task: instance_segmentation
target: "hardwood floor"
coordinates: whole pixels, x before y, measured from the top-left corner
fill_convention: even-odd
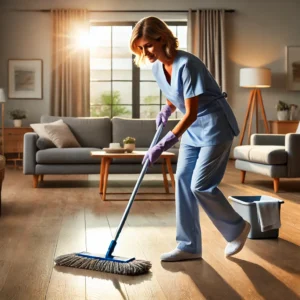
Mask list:
[[[279,193],[273,194],[273,184],[270,178],[247,173],[244,185],[240,183],[240,173],[233,167],[233,162],[229,162],[224,179],[220,187],[226,197],[230,195],[270,195],[284,200],[281,211],[282,226],[279,239],[271,240],[248,240],[243,251],[230,260],[225,258],[223,253],[226,242],[212,224],[204,212],[200,211],[203,245],[203,260],[174,263],[161,263],[159,259],[160,254],[175,248],[175,207],[173,201],[163,201],[166,195],[143,195],[149,201],[137,201],[133,204],[131,212],[119,239],[115,254],[124,256],[150,260],[153,266],[149,274],[137,277],[130,277],[54,266],[53,258],[62,254],[86,250],[92,252],[105,252],[119,222],[126,205],[125,201],[101,201],[98,192],[98,182],[88,181],[86,175],[60,176],[45,176],[44,181],[37,190],[32,188],[32,176],[25,176],[20,169],[7,168],[2,190],[2,216],[0,220],[0,300],[12,299],[17,300],[53,299],[57,300],[96,299],[251,299],[300,299],[300,180],[281,180]],[[155,188],[151,187],[151,191],[155,192]],[[113,193],[114,187],[109,188]]]

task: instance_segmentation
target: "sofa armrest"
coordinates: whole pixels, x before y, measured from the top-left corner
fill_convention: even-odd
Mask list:
[[[36,142],[38,138],[37,134],[33,132],[29,132],[31,133],[25,133],[24,138],[23,160],[23,173],[26,174],[35,174],[36,158],[36,153],[38,149],[37,150]]]
[[[292,133],[288,133],[290,134],[286,134],[285,141],[285,150],[287,151],[288,155],[288,177],[292,177],[291,178],[300,176],[300,134]]]
[[[251,137],[251,145],[269,145],[284,146],[285,144],[285,134],[252,134]]]

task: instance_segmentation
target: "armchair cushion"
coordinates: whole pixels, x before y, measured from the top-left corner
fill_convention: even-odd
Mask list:
[[[285,144],[285,134],[252,134],[251,137],[251,145],[273,145],[284,146]]]
[[[234,148],[234,158],[246,161],[256,162],[256,163],[272,165],[279,165],[286,164],[287,162],[287,153],[284,146],[259,146],[246,145],[242,146],[239,146]]]
[[[286,165],[270,165],[262,164],[246,161],[240,160],[236,160],[235,163],[235,167],[240,170],[246,171],[247,172],[251,172],[267,176],[274,178],[284,178],[288,177],[287,174],[287,169]]]

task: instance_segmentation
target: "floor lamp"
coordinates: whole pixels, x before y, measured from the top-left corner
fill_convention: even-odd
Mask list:
[[[0,96],[1,110],[2,114],[1,119],[1,143],[2,141],[1,146],[1,154],[4,155],[4,105],[6,98],[5,100],[5,96],[4,89],[0,88]]]
[[[243,127],[240,138],[239,145],[242,145],[248,120],[250,116],[248,127],[248,144],[250,144],[250,139],[252,126],[252,122],[254,111],[256,112],[256,134],[258,131],[258,106],[260,106],[262,117],[264,122],[265,132],[269,134],[269,128],[266,116],[262,97],[260,89],[263,88],[267,88],[271,86],[271,73],[269,69],[263,68],[241,68],[240,71],[240,87],[252,88],[250,93],[246,115],[244,121]]]

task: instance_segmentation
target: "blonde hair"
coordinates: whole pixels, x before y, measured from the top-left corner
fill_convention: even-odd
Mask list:
[[[165,54],[168,58],[172,58],[173,55],[178,47],[178,39],[174,36],[172,32],[168,27],[166,23],[158,18],[150,16],[142,19],[137,23],[133,29],[130,41],[130,48],[135,56],[134,61],[137,66],[139,66],[144,63],[146,58],[142,51],[137,47],[136,42],[139,38],[144,38],[152,40],[158,40],[162,37],[166,43],[164,46],[164,50]]]

